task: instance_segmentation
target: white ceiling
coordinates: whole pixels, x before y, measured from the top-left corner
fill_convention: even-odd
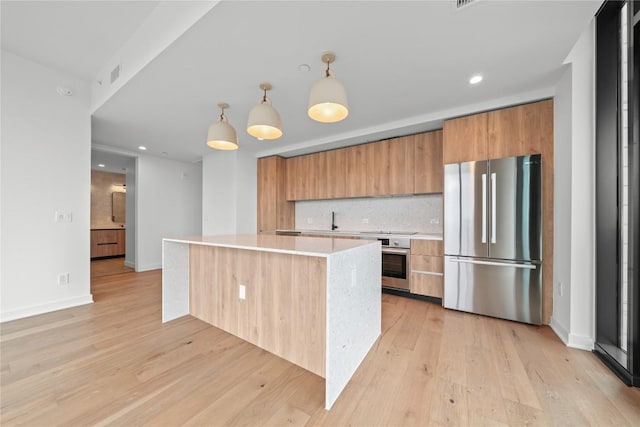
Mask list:
[[[217,102],[229,102],[228,119],[238,132],[241,149],[259,153],[267,151],[290,153],[306,145],[355,143],[440,127],[443,111],[553,87],[560,75],[563,60],[603,1],[483,1],[456,11],[454,0],[446,1],[298,1],[222,1],[94,112],[92,123],[92,143],[134,151],[139,144],[147,146],[150,153],[193,162],[212,152],[205,144],[207,128],[218,116]],[[132,27],[149,13],[150,2],[43,2],[7,6],[2,2],[2,46],[15,52],[77,75],[89,76],[104,63],[72,59],[93,53],[92,44],[100,45],[107,36],[121,42],[133,32]],[[338,57],[332,69],[347,88],[351,113],[345,121],[334,124],[315,123],[306,116],[308,90],[322,75],[321,53],[332,49]],[[246,134],[245,127],[249,109],[261,99],[258,84],[268,80],[274,87],[269,97],[282,116],[284,136],[278,141],[257,141]],[[75,16],[61,30],[58,25],[33,33],[23,29],[31,16]],[[102,12],[92,8],[106,10],[111,23],[104,27],[91,25]],[[470,86],[467,79],[476,72],[486,77],[480,85]],[[68,44],[69,38],[95,40],[88,44]],[[64,48],[73,51],[69,58],[53,54]],[[310,73],[298,71],[299,64],[310,64]],[[5,15],[9,10],[11,25],[5,28]]]
[[[158,1],[18,1],[2,0],[1,5],[2,48],[32,59],[53,68],[66,71],[75,76],[88,81],[93,80],[103,65],[131,36],[157,5]]]

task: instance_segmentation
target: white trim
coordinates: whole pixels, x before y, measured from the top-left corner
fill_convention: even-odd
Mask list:
[[[135,271],[139,272],[149,271],[153,270],[162,269],[162,263],[155,263],[153,264],[149,264],[141,266],[140,267],[138,270]]]
[[[561,340],[565,345],[568,345],[569,339],[569,334],[567,330],[552,316],[550,321],[549,326]]]
[[[92,293],[84,296],[75,297],[63,300],[54,301],[49,303],[32,306],[8,311],[0,313],[0,322],[4,322],[23,318],[68,308],[93,303]]]
[[[135,270],[135,262],[128,261],[124,261],[124,265]]]
[[[569,340],[567,344],[568,347],[589,351],[593,350],[594,346],[594,339],[591,337],[569,333]]]

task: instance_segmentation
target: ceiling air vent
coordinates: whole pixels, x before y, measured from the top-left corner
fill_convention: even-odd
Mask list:
[[[456,0],[456,5],[458,9],[469,5],[470,4],[475,2],[477,0]]]
[[[110,83],[112,84],[118,79],[120,72],[120,65],[118,65],[111,71],[110,78]],[[459,1],[461,0],[457,0]]]

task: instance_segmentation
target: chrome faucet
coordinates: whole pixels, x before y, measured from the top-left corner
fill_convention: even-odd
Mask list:
[[[332,231],[337,229],[338,227],[335,223],[335,212],[332,211],[332,222],[331,229]]]

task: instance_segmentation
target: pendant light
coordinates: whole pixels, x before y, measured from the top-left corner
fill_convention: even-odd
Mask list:
[[[260,140],[272,140],[282,137],[282,126],[280,116],[277,110],[272,106],[271,102],[267,97],[267,91],[273,89],[270,83],[260,83],[259,87],[265,92],[260,103],[252,108],[249,114],[247,126],[247,132],[252,136]]]
[[[238,148],[238,138],[235,129],[229,124],[224,112],[225,109],[229,108],[229,105],[225,103],[220,103],[217,105],[221,108],[221,112],[219,121],[214,123],[209,127],[207,141],[208,146],[215,149],[226,150],[234,150]]]
[[[344,86],[334,76],[330,69],[330,64],[335,61],[335,54],[332,52],[325,52],[321,58],[323,62],[327,63],[327,68],[325,72],[325,77],[315,82],[311,89],[309,99],[308,110],[308,114],[311,119],[325,123],[339,122],[349,115],[346,92]]]

